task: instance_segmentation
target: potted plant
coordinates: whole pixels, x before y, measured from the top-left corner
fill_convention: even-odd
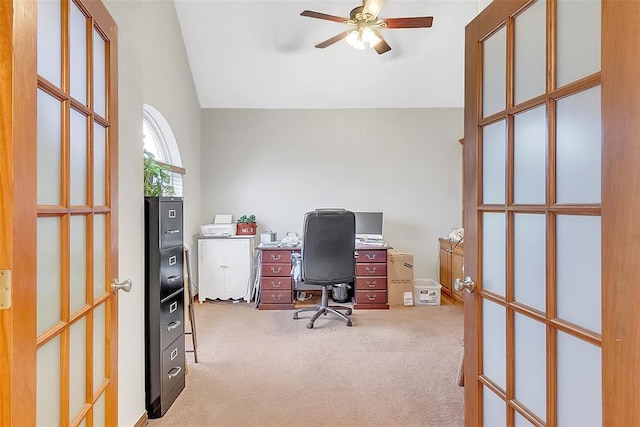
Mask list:
[[[250,215],[248,216],[244,215],[237,219],[237,224],[236,235],[255,235],[257,227],[256,224],[256,220],[255,215]]]
[[[169,166],[159,164],[155,159],[153,154],[145,150],[144,151],[144,196],[173,196],[175,193],[173,186],[171,184],[171,174]]]

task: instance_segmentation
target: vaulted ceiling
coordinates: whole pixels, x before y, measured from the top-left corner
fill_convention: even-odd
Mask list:
[[[280,108],[284,109],[341,108],[403,108],[462,107],[464,87],[464,28],[478,12],[478,0],[388,0],[379,15],[383,18],[421,16],[434,16],[433,27],[420,29],[384,29],[380,31],[393,50],[379,56],[373,49],[355,50],[343,40],[325,49],[316,49],[315,45],[349,28],[344,24],[300,16],[300,12],[307,9],[347,18],[351,9],[362,4],[357,0],[322,1],[318,0],[174,0],[201,108]]]

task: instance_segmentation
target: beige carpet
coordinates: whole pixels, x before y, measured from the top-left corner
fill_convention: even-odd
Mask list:
[[[250,303],[217,302],[195,303],[199,350],[199,363],[194,363],[193,353],[187,353],[188,367],[186,387],[163,418],[148,421],[151,427],[174,426],[463,426],[463,388],[456,385],[463,330],[463,314],[460,308],[450,305],[382,310],[354,310],[351,329],[335,316],[322,316],[311,331],[305,327],[309,313],[302,314],[299,320],[292,320],[292,311],[259,311]],[[187,335],[187,348],[192,343]]]

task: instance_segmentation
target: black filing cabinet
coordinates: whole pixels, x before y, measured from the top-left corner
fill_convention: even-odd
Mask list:
[[[185,386],[184,307],[183,231],[183,205],[182,198],[172,197],[145,197],[145,319],[146,405],[149,418],[162,417]]]

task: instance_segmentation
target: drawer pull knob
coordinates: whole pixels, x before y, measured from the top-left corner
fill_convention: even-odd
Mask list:
[[[178,307],[178,303],[179,302],[175,301],[170,305],[170,313],[172,313],[176,311]]]
[[[367,295],[367,299],[370,301],[375,301],[376,299],[376,295],[374,294],[373,296],[368,294]]]
[[[168,379],[171,379],[175,377],[181,372],[182,368],[178,366],[179,367],[174,367],[169,371],[167,375]]]
[[[373,268],[367,267],[365,268],[368,273],[373,274],[376,272],[376,267],[371,267]]]
[[[171,218],[175,218],[176,216],[176,210],[172,209],[168,211],[168,217]]]
[[[181,325],[181,321],[173,321],[167,325],[167,331],[169,331],[173,330],[177,328]]]
[[[278,281],[280,282],[274,282],[272,281],[271,283],[272,287],[277,288],[281,287],[282,283],[282,282]]]
[[[376,281],[372,282],[368,282],[368,281],[366,282],[368,287],[373,288],[376,286]]]
[[[281,300],[282,296],[283,295],[280,294],[276,295],[271,295],[271,297],[272,299],[277,301]]]
[[[369,254],[367,253],[366,255],[367,259],[371,260],[375,260],[376,258],[376,254]]]
[[[281,267],[276,268],[272,267],[271,268],[271,272],[274,273],[280,273],[282,269]]]
[[[280,255],[275,255],[271,254],[272,261],[273,260],[281,260],[282,256],[279,254]]]
[[[181,277],[179,276],[169,276],[167,279],[168,282],[172,282],[176,281]]]
[[[166,229],[165,234],[177,234],[181,231],[178,229],[172,229],[171,230],[167,230]]]

